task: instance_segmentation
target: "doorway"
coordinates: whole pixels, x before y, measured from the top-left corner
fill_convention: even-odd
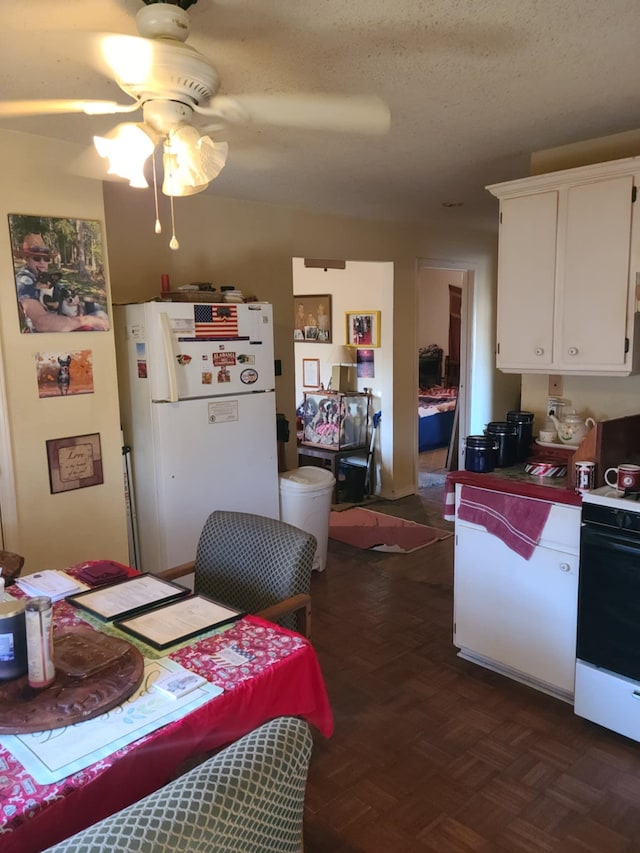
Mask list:
[[[467,349],[466,342],[467,326],[466,317],[472,273],[467,266],[452,261],[419,261],[417,273],[416,332],[418,367],[418,441],[416,451],[418,488],[442,484],[448,471],[458,469],[460,424],[466,422],[466,401]]]

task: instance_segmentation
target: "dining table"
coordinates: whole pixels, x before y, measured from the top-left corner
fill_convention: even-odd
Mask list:
[[[232,623],[159,653],[187,670],[196,673],[223,691],[194,709],[95,762],[55,782],[40,783],[0,740],[0,853],[37,853],[136,801],[164,785],[191,764],[234,741],[271,718],[285,715],[303,717],[327,739],[333,732],[333,715],[316,653],[308,638],[250,614]],[[101,626],[85,612],[63,599],[53,604],[54,635],[78,627],[100,630]],[[65,569],[72,576],[92,563],[85,563]],[[76,730],[81,738],[82,721]],[[231,648],[233,664],[228,662]]]

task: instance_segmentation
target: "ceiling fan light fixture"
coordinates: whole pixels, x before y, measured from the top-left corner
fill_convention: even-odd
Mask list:
[[[172,153],[176,155],[177,168],[183,176],[184,183],[194,187],[205,186],[217,176],[225,165],[228,153],[228,146],[226,142],[216,143],[207,136],[202,136],[197,129],[190,125],[181,125],[170,133],[165,147]]]
[[[96,150],[100,156],[109,160],[109,166],[108,173],[127,179],[132,187],[141,188],[147,188],[148,184],[144,175],[144,165],[153,152],[158,141],[154,132],[140,123],[121,123],[103,137],[94,136],[93,140]]]
[[[192,173],[186,168],[180,162],[177,152],[171,148],[168,144],[165,144],[163,156],[163,168],[164,174],[162,188],[163,194],[173,197],[181,197],[191,195],[204,190],[208,186],[208,182],[200,183],[195,183]]]

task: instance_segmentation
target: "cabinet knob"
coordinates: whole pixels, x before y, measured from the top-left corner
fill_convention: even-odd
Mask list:
[[[577,355],[579,351],[577,347],[569,347],[568,352],[569,356],[575,356]]]
[[[568,563],[565,562],[561,563],[559,567],[561,571],[566,573],[571,571],[571,565]]]
[[[535,350],[535,354],[536,356],[540,356],[544,355],[544,349],[541,347],[536,347]]]

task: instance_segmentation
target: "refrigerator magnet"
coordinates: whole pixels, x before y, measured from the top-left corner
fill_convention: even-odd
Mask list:
[[[251,368],[245,368],[240,374],[240,379],[243,384],[249,385],[253,384],[257,381],[258,377],[258,373],[255,369]]]

